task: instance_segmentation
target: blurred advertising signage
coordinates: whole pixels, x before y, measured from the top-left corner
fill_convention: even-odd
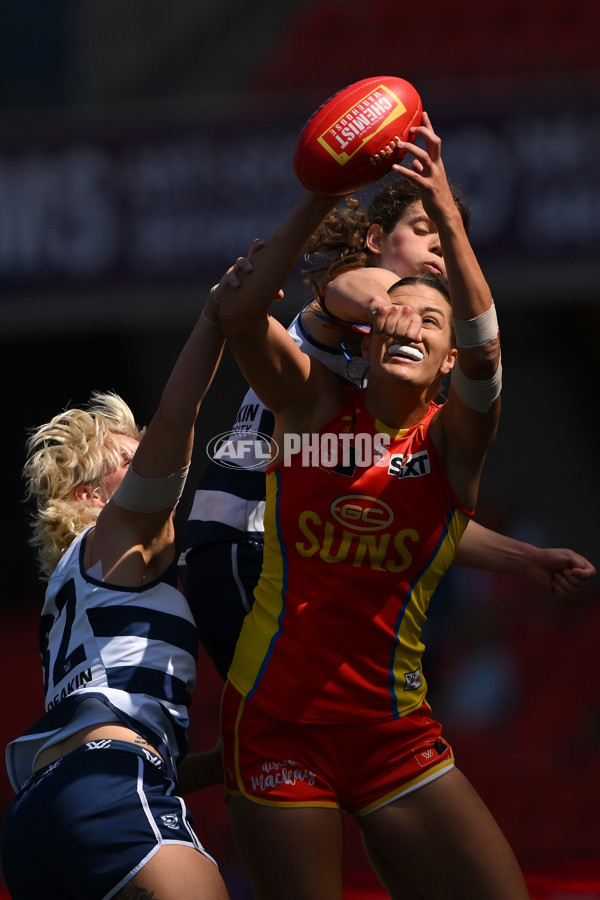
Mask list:
[[[128,281],[185,278],[220,268],[245,251],[255,236],[268,236],[277,221],[300,194],[290,162],[296,135],[283,133],[267,137],[264,132],[245,139],[243,155],[236,142],[218,135],[187,134],[141,137],[119,141],[83,140],[6,149],[0,144],[0,282],[14,286],[46,283]]]
[[[10,146],[0,140],[0,283],[12,287],[50,284],[128,282],[176,279],[217,272],[246,250],[254,236],[267,237],[302,192],[291,167],[297,131],[246,127],[243,138],[218,130],[201,132],[185,131],[105,139],[91,134],[58,140],[16,141],[13,133]],[[600,240],[600,168],[589,148],[600,144],[600,115],[583,120],[575,113],[528,115],[527,120],[516,117],[475,118],[467,122],[439,121],[446,170],[466,196],[473,214],[472,241],[483,257],[538,261],[596,253]]]

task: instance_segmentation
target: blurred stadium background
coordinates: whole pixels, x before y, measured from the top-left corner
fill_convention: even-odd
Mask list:
[[[41,713],[41,674],[37,652],[37,619],[42,593],[27,545],[21,478],[25,430],[96,389],[115,389],[129,401],[142,424],[149,420],[168,372],[209,288],[256,235],[266,237],[301,192],[290,165],[296,135],[315,106],[347,83],[376,74],[397,74],[415,83],[443,141],[446,169],[465,194],[473,212],[472,238],[494,292],[501,318],[505,383],[501,431],[485,471],[478,516],[484,524],[543,544],[574,547],[599,566],[597,514],[599,491],[595,395],[600,347],[600,54],[600,6],[592,1],[547,0],[404,4],[383,0],[292,0],[251,4],[240,0],[4,0],[0,12],[0,355],[3,391],[4,565],[0,612],[3,745]],[[600,666],[600,589],[597,581],[573,602],[561,604],[513,579],[455,569],[448,575],[431,612],[428,657],[433,706],[462,766],[500,821],[527,873],[533,898],[600,898]],[[200,837],[220,862],[233,900],[251,897],[231,838],[220,788],[189,797]],[[228,427],[244,386],[228,355],[202,413],[193,472],[181,509],[182,522],[208,439]],[[190,735],[193,749],[208,748],[216,738],[220,682],[202,653]],[[382,897],[365,865],[354,825],[348,820],[347,882],[349,899]],[[304,295],[300,278],[292,278],[278,315],[288,321]],[[10,803],[12,792],[4,772],[0,780],[0,815]]]

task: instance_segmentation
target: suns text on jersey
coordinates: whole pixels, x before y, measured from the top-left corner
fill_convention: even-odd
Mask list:
[[[419,534],[414,528],[404,528],[395,532],[387,530],[376,533],[357,533],[336,527],[332,522],[324,521],[317,512],[306,510],[301,513],[298,520],[299,529],[306,540],[296,542],[296,549],[299,555],[308,558],[318,553],[323,562],[334,563],[348,562],[354,566],[367,566],[374,570],[385,571],[396,573],[404,572],[411,564],[413,557],[410,546],[419,541]]]

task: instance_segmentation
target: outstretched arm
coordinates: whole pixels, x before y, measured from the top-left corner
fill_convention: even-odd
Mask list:
[[[175,537],[172,514],[185,482],[186,470],[191,458],[196,417],[219,364],[224,344],[224,336],[218,320],[218,305],[211,295],[180,354],[162,393],[159,405],[133,457],[130,469],[108,503],[102,508],[89,544],[90,563],[101,562],[104,580],[125,586],[139,585],[161,573],[175,556]]]
[[[493,297],[470,243],[446,177],[441,155],[441,142],[425,112],[421,125],[411,130],[425,141],[425,148],[406,143],[399,145],[413,156],[412,166],[394,165],[395,169],[418,186],[425,211],[436,226],[445,263],[457,341],[457,360],[452,374],[449,395],[437,421],[444,431],[439,446],[451,484],[464,505],[471,508],[475,507],[482,464],[495,435],[500,409],[499,390],[492,393],[489,404],[480,401],[480,397],[488,383],[494,388],[500,364],[500,344],[497,326],[488,328],[482,341],[478,332],[472,342],[469,322],[495,319]],[[462,334],[468,331],[467,340],[461,339],[459,324]]]
[[[455,564],[490,571],[517,575],[560,598],[565,598],[586,586],[596,573],[596,569],[590,561],[572,550],[564,548],[542,548],[495,532],[471,520],[462,538],[455,557]]]
[[[302,410],[302,415],[310,416],[329,395],[321,390],[321,376],[328,378],[331,373],[323,372],[315,373],[322,367],[314,366],[310,358],[302,353],[280,323],[269,315],[271,302],[293,269],[306,242],[326,214],[338,203],[339,198],[318,195],[307,192],[253,260],[253,271],[251,275],[241,274],[239,288],[231,287],[225,294],[220,309],[220,316],[229,344],[246,379],[261,399],[277,415],[293,415],[295,410]]]

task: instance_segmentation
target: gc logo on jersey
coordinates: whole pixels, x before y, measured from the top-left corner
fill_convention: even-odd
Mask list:
[[[331,514],[336,521],[346,527],[358,531],[379,531],[391,525],[394,517],[392,509],[381,500],[364,495],[355,495],[351,494],[340,497],[333,501],[330,507]]]

